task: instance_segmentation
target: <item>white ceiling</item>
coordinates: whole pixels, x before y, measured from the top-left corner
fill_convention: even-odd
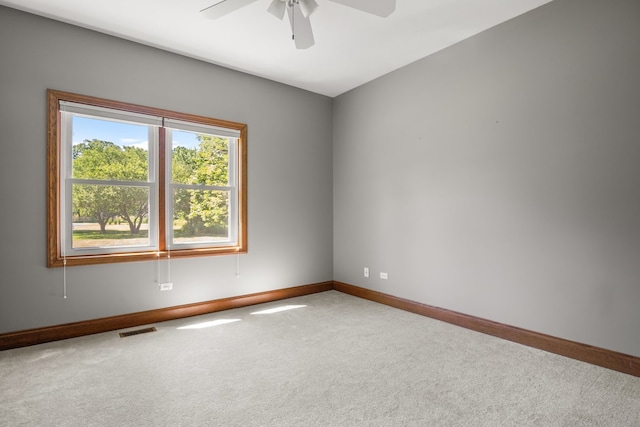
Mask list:
[[[199,12],[219,0],[0,0],[0,4],[159,48],[333,97],[544,4],[552,0],[397,0],[396,11],[387,18],[381,18],[326,0],[317,0],[320,6],[310,18],[316,44],[307,50],[297,50],[292,42],[290,28],[286,17],[282,22],[266,12],[271,0],[261,0],[216,20],[205,19]]]

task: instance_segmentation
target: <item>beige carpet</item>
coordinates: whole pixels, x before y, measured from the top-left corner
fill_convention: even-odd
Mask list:
[[[115,332],[0,352],[0,426],[10,426],[640,426],[640,379],[491,337],[330,290],[329,292],[153,325],[158,331],[122,338]],[[304,306],[269,314],[250,314],[260,310],[290,305]],[[196,324],[207,326],[199,329],[177,329]]]

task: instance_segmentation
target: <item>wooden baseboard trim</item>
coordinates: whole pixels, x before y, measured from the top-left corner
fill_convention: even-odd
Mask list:
[[[640,377],[640,358],[633,356],[527,330],[512,326],[424,304],[355,286],[339,282],[333,282],[333,289],[355,296],[459,326],[535,348],[638,377]]]
[[[144,325],[170,320],[215,312],[289,298],[327,291],[333,289],[333,281],[319,283],[228,298],[184,305],[84,321],[8,333],[0,334],[0,350],[22,347],[54,341]]]

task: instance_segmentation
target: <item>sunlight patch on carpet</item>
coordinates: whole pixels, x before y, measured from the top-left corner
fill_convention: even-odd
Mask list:
[[[234,322],[241,321],[241,319],[218,319],[218,320],[203,322],[189,325],[176,328],[180,330],[195,329],[200,329],[217,326]]]
[[[252,315],[261,314],[271,314],[280,312],[290,310],[306,307],[308,307],[305,305],[285,305],[287,306],[282,306],[274,308],[268,309],[263,310],[251,313]]]

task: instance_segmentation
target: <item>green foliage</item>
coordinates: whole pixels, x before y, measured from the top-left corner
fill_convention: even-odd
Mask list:
[[[74,185],[72,189],[72,199],[73,211],[80,217],[88,217],[96,221],[100,226],[101,232],[105,234],[105,228],[108,222],[112,221],[117,214],[117,209],[113,201],[116,196],[116,190],[110,186],[84,185]]]
[[[108,222],[118,217],[125,221],[129,226],[130,234],[138,234],[141,225],[148,216],[148,203],[149,197],[148,188],[112,185],[96,185],[74,184],[72,191],[72,206],[73,212],[82,217],[89,217],[98,222],[102,233],[106,232],[105,228]],[[74,178],[80,179],[134,181],[146,182],[148,174],[148,152],[142,148],[126,146],[122,147],[111,142],[94,139],[73,146],[72,155],[72,173]]]
[[[127,223],[131,234],[138,234],[142,223],[148,220],[149,188],[109,184],[111,180],[134,182],[147,182],[149,168],[148,151],[138,147],[120,146],[111,142],[94,139],[72,146],[72,172],[75,179],[105,180],[105,185],[85,184],[74,184],[72,190],[73,213],[80,217],[86,217],[100,224],[101,233],[105,235],[107,223],[121,220]],[[177,146],[172,149],[172,182],[181,184],[228,187],[229,148],[227,139],[209,135],[198,135],[199,146],[195,148]],[[174,218],[183,225],[176,235],[187,237],[206,235],[225,235],[228,229],[229,213],[229,192],[224,189],[217,190],[203,189],[178,189],[174,195]]]
[[[111,142],[92,139],[73,146],[72,156],[73,160],[73,178],[108,180],[139,181],[143,182],[147,181],[148,171],[148,152],[142,148],[126,146],[122,147]]]
[[[173,151],[172,176],[174,183],[219,186],[224,187],[228,185],[228,168],[229,156],[227,139],[209,135],[198,135],[199,145],[197,149],[190,149],[183,147],[175,147]],[[183,236],[214,235],[225,235],[228,229],[229,197],[228,191],[179,189],[174,196],[174,211],[175,219],[182,220],[183,224],[179,234]]]
[[[228,162],[229,158],[228,147],[228,139],[209,135],[198,135],[198,139],[200,143],[196,159],[195,178],[197,184],[218,185],[224,186],[228,185]]]

